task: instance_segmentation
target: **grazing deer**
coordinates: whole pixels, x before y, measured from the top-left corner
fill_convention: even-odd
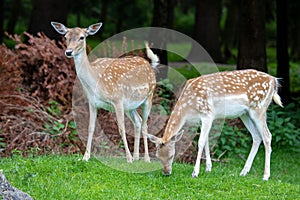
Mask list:
[[[57,32],[65,36],[67,45],[65,55],[70,58],[74,58],[77,75],[83,87],[84,91],[87,96],[89,104],[90,117],[88,131],[88,139],[86,149],[83,160],[88,161],[90,157],[92,140],[94,132],[97,113],[97,108],[103,108],[116,113],[118,128],[124,144],[127,162],[131,162],[139,159],[139,151],[140,131],[143,135],[145,151],[145,161],[150,163],[150,158],[148,152],[147,135],[147,121],[152,104],[152,99],[156,83],[155,74],[153,69],[147,60],[138,56],[117,58],[100,58],[92,62],[89,61],[86,51],[86,36],[93,35],[101,28],[102,23],[97,23],[92,25],[87,28],[66,28],[63,24],[55,22],[50,22]],[[124,113],[131,120],[134,126],[135,137],[134,152],[133,159],[129,150],[126,138],[124,120]],[[152,62],[157,62],[157,57],[152,52],[146,43],[146,48],[147,54]],[[142,108],[142,119],[136,109],[141,106]]]
[[[147,135],[150,140],[156,144],[157,148],[157,156],[162,164],[162,170],[165,175],[170,175],[172,171],[172,164],[175,153],[175,142],[181,139],[183,131],[179,132],[187,120],[201,120],[201,131],[198,143],[198,151],[196,163],[192,175],[194,177],[198,177],[200,166],[200,161],[204,146],[207,158],[207,166],[206,170],[210,172],[211,166],[211,161],[209,155],[208,137],[213,121],[219,118],[231,118],[240,117],[246,127],[252,135],[253,143],[250,153],[243,169],[239,175],[245,176],[249,171],[260,144],[262,140],[265,147],[265,166],[263,180],[268,180],[270,176],[271,137],[271,134],[267,126],[266,119],[266,111],[272,99],[282,107],[280,97],[277,93],[278,82],[276,78],[265,73],[254,70],[240,70],[242,71],[223,72],[207,75],[188,80],[173,110],[166,127],[163,137],[161,138],[151,135]]]

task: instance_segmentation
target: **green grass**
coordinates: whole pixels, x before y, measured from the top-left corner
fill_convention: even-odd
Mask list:
[[[273,151],[271,163],[271,180],[262,182],[264,153],[261,148],[259,153],[254,162],[253,167],[248,176],[240,178],[239,173],[245,163],[234,154],[228,162],[224,163],[213,163],[213,168],[211,173],[204,173],[204,165],[203,165],[198,179],[191,178],[191,174],[193,169],[193,165],[175,163],[173,166],[173,173],[170,177],[166,177],[161,174],[160,170],[144,173],[127,173],[110,168],[103,164],[97,159],[93,158],[88,162],[80,161],[81,155],[69,156],[61,156],[55,155],[24,158],[17,156],[1,159],[0,163],[0,167],[10,182],[16,187],[28,193],[35,199],[205,199],[209,198],[218,199],[228,198],[233,199],[295,199],[299,198],[300,185],[299,168],[300,166],[299,155],[295,153],[276,149]]]

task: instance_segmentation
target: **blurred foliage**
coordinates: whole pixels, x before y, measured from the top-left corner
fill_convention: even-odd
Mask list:
[[[84,27],[102,20],[103,16],[103,10],[104,2],[107,2],[107,16],[105,16],[105,23],[103,26],[102,40],[121,31],[140,27],[151,26],[153,15],[153,1],[151,0],[146,1],[140,0],[135,0],[131,1],[127,0],[120,0],[110,1],[96,0],[92,1],[86,0],[77,1],[67,0],[61,3],[67,3],[69,8],[68,13],[68,20],[67,25],[71,27],[78,26]],[[172,28],[190,36],[193,36],[194,29],[195,7],[193,1],[189,0],[187,1],[177,0],[175,5],[174,14],[174,22]],[[18,20],[14,30],[15,33],[20,34],[27,30],[30,22],[33,0],[22,0],[19,6],[21,7],[21,11],[18,15]],[[276,26],[274,17],[275,13],[274,2],[270,0],[268,3],[268,20],[266,25],[269,44],[274,44],[276,31],[275,30]],[[4,0],[4,29],[6,29],[8,23],[13,13],[13,0]],[[224,29],[225,21],[228,11],[225,5],[227,1],[224,1],[221,16],[220,25],[222,30]]]

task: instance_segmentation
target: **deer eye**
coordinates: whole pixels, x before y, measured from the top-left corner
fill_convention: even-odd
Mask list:
[[[84,37],[82,35],[79,39],[80,41],[84,40]]]

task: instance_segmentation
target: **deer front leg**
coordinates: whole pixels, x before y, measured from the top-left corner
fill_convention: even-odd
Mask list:
[[[130,119],[134,126],[134,133],[135,137],[134,146],[133,160],[139,160],[139,150],[141,127],[141,122],[142,120],[139,115],[137,111],[135,110],[133,110],[129,112],[126,112],[127,117]]]
[[[88,131],[88,139],[85,153],[83,159],[84,161],[88,161],[90,159],[91,149],[92,142],[95,128],[95,124],[97,116],[97,108],[92,105],[89,102],[89,109],[90,115]]]
[[[209,118],[205,118],[207,119],[202,119],[201,131],[200,136],[198,142],[198,151],[196,163],[194,167],[194,170],[192,174],[192,177],[197,178],[199,174],[200,168],[200,163],[202,154],[204,147],[208,145],[208,136],[211,128],[212,122],[213,121]]]
[[[126,156],[127,161],[128,163],[132,163],[133,159],[129,149],[128,147],[128,143],[127,143],[125,127],[124,120],[124,110],[122,102],[117,102],[119,103],[114,104],[115,111],[116,113],[117,121],[119,132],[122,138],[124,145]]]

